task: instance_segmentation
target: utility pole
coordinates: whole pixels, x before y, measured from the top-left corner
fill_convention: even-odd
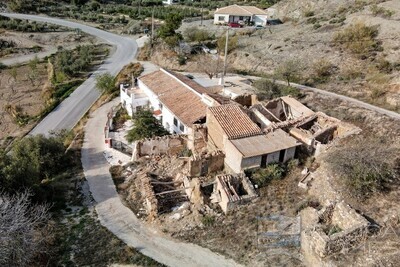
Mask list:
[[[139,0],[138,5],[138,16],[140,19],[141,11],[141,0]]]
[[[153,45],[154,31],[154,7],[153,5],[152,12],[152,20],[151,33],[150,46],[152,49]]]
[[[200,0],[201,6],[201,22],[200,26],[203,26],[203,0]]]
[[[223,70],[220,81],[220,85],[224,86],[224,78],[226,74],[227,62],[228,47],[229,31],[229,27],[226,32],[226,40],[225,44],[224,61]]]

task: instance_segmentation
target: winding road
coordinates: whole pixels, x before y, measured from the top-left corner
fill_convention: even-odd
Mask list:
[[[100,96],[99,92],[95,87],[95,76],[102,73],[107,72],[115,75],[127,64],[134,60],[137,50],[137,45],[135,40],[104,31],[93,27],[73,22],[55,18],[32,15],[19,14],[13,13],[0,13],[0,15],[14,18],[31,20],[50,23],[68,27],[73,29],[78,28],[87,33],[95,36],[103,40],[116,48],[115,50],[100,68],[80,86],[66,99],[42,120],[30,133],[31,135],[40,134],[48,135],[49,132],[64,129],[72,129],[79,121]]]

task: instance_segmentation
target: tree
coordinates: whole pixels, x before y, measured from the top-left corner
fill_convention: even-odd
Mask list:
[[[112,93],[115,89],[116,88],[115,83],[115,77],[114,77],[109,73],[105,73],[96,77],[96,86],[98,90],[102,93],[106,93],[108,94]]]
[[[182,22],[183,16],[177,13],[171,13],[166,17],[165,22],[159,29],[158,32],[158,36],[162,38],[165,42],[166,41],[169,46],[175,46],[182,39],[182,35],[178,33],[175,32],[180,26]]]
[[[46,252],[46,245],[52,236],[48,222],[50,217],[48,205],[32,204],[29,199],[31,195],[28,191],[15,194],[12,196],[0,191],[0,266],[29,266],[35,257]]]
[[[63,137],[59,136],[51,136],[47,138],[41,135],[31,137],[27,137],[17,142],[14,146],[12,152],[8,155],[4,153],[0,157],[0,177],[2,177],[1,185],[3,190],[13,192],[22,188],[30,188],[36,200],[44,200],[53,197],[54,191],[52,184],[58,174],[59,176],[70,164],[70,160],[65,152],[65,148],[63,142]]]
[[[145,109],[146,110],[141,110],[137,112],[133,115],[134,126],[128,133],[126,137],[129,142],[134,142],[132,141],[140,140],[146,138],[150,138],[156,136],[162,136],[170,134],[166,129],[165,130],[159,120],[154,117],[151,110]]]
[[[283,62],[275,71],[275,75],[279,78],[285,79],[287,81],[288,85],[289,86],[290,86],[290,82],[297,81],[300,79],[301,69],[302,71],[302,65],[300,61],[296,60],[290,60]]]
[[[280,90],[279,85],[275,83],[276,82],[265,78],[254,81],[253,85],[257,90],[257,95],[261,100],[266,99],[270,99],[281,96],[280,95]]]

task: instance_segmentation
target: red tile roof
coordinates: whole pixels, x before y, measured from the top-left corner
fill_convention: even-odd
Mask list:
[[[201,100],[201,93],[199,93],[201,85],[195,89],[190,82],[194,82],[188,78],[189,82],[181,77],[177,78],[175,73],[161,69],[146,75],[139,77],[139,80],[145,84],[153,93],[157,95],[161,103],[177,117],[182,122],[187,126],[191,127],[193,123],[205,117],[207,107]]]
[[[220,125],[227,136],[229,140],[259,135],[264,134],[261,130],[250,118],[242,109],[241,107],[235,104],[227,104],[229,105],[224,105],[212,107],[209,108],[210,111]]]

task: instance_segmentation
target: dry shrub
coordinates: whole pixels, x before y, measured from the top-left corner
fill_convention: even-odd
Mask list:
[[[149,42],[147,42],[141,49],[140,47],[137,57],[137,59],[141,61],[146,61],[150,60],[151,52],[151,46]]]
[[[398,170],[399,166],[395,166],[400,164],[398,160],[395,159],[399,157],[395,148],[390,146],[390,141],[384,138],[366,138],[358,137],[345,147],[338,147],[330,153],[327,159],[332,172],[337,174],[342,178],[345,185],[354,196],[360,199],[366,199],[374,193],[388,191],[391,187],[391,185],[397,181],[399,175]]]
[[[334,44],[342,47],[348,49],[352,53],[361,58],[366,58],[370,56],[372,52],[377,51],[381,51],[382,49],[380,45],[380,42],[376,40],[379,31],[377,26],[367,26],[362,22],[358,22],[351,25],[339,32],[334,35],[333,40]]]
[[[313,71],[312,76],[313,79],[318,82],[326,82],[329,78],[334,72],[336,67],[328,60],[326,59],[320,59],[313,63],[312,70]]]
[[[340,79],[346,81],[354,80],[359,78],[363,79],[365,76],[363,69],[358,66],[353,66],[345,65],[340,71]]]
[[[395,12],[391,10],[387,9],[383,7],[381,7],[376,4],[375,4],[370,7],[370,9],[371,11],[374,16],[379,16],[385,18],[390,18]]]
[[[124,66],[124,67],[117,76],[116,79],[116,83],[119,84],[124,82],[131,81],[132,77],[138,77],[142,73],[144,69],[142,65],[139,63],[129,63],[128,65]]]

